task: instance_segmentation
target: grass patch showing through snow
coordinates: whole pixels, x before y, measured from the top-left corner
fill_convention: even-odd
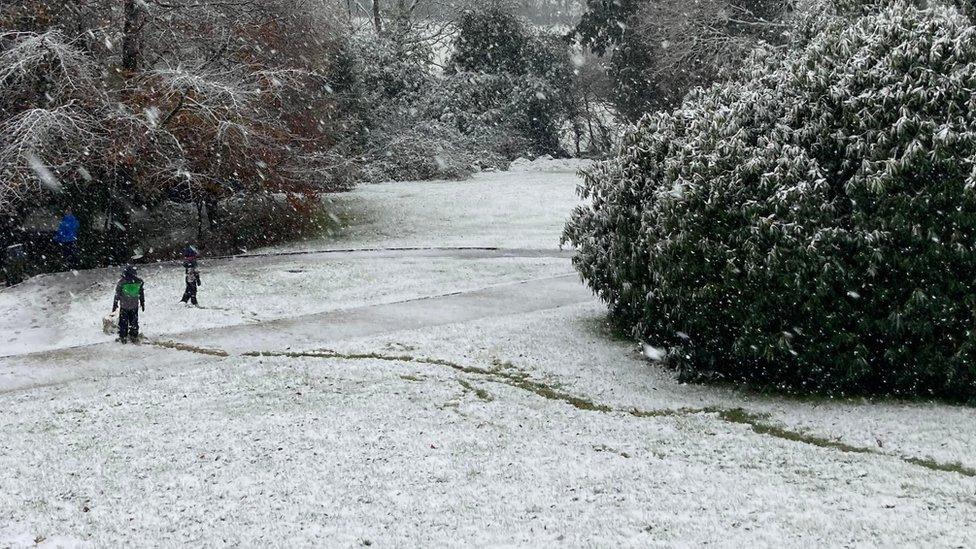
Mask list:
[[[407,374],[401,374],[399,377],[404,380],[407,381],[416,382],[420,382],[424,379],[420,377]]]
[[[549,400],[560,401],[570,405],[579,410],[606,413],[624,413],[638,418],[661,417],[676,417],[700,414],[713,414],[723,422],[745,425],[757,434],[849,453],[872,455],[897,459],[903,462],[935,471],[954,473],[969,477],[976,477],[976,471],[959,463],[945,463],[926,458],[908,457],[885,453],[872,448],[855,446],[821,437],[787,429],[766,422],[767,416],[752,413],[740,408],[729,409],[713,408],[686,408],[657,410],[619,409],[568,393],[548,384],[531,379],[528,374],[517,369],[511,362],[495,360],[491,369],[463,365],[443,359],[415,357],[410,355],[388,355],[380,353],[342,353],[330,350],[303,352],[248,352],[243,356],[258,357],[262,356],[279,357],[360,360],[375,360],[429,364],[448,367],[460,372],[487,377],[491,381],[505,384],[532,393]],[[481,399],[486,400],[470,383],[460,380],[462,386],[475,392]],[[491,397],[485,391],[484,397]]]
[[[146,343],[158,347],[206,355],[210,356],[225,357],[230,356],[226,351],[219,349],[211,349],[173,341],[163,340],[146,340]]]
[[[493,397],[485,390],[481,388],[473,386],[472,384],[465,380],[459,378],[458,382],[465,390],[469,392],[473,392],[479,399],[485,402],[489,402],[493,401]]]
[[[825,448],[833,449],[848,453],[867,454],[896,457],[907,463],[923,467],[931,470],[956,473],[968,477],[976,477],[976,470],[969,468],[958,462],[950,463],[944,463],[933,460],[913,457],[892,456],[871,448],[853,446],[845,443],[787,429],[764,422],[764,416],[752,413],[740,408],[725,410],[715,410],[721,419],[728,422],[747,425],[756,433],[775,437],[790,441],[803,443]]]

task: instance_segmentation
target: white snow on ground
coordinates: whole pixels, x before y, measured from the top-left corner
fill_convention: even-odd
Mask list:
[[[677,384],[672,373],[642,358],[636,343],[613,338],[604,325],[605,308],[568,276],[570,261],[553,251],[576,184],[571,171],[482,174],[473,181],[387,184],[365,187],[339,201],[365,214],[346,233],[301,247],[500,246],[521,250],[422,250],[248,258],[207,262],[201,294],[205,304],[229,309],[184,310],[171,304],[180,291],[179,269],[171,265],[149,274],[151,302],[144,322],[153,341],[183,343],[185,349],[103,343],[97,326],[114,273],[97,271],[36,279],[13,292],[0,292],[0,346],[14,354],[0,360],[0,546],[52,545],[437,546],[473,545],[664,546],[976,546],[976,414],[972,408],[920,402],[789,399],[728,388]],[[248,350],[272,351],[282,356],[242,356]],[[227,350],[227,357],[201,354],[205,348]]]
[[[459,182],[398,182],[361,186],[352,192],[330,196],[328,200],[347,225],[339,236],[274,247],[274,250],[318,249],[346,245],[351,241],[364,245],[438,246],[496,246],[510,248],[557,248],[564,224],[579,201],[576,195],[577,179],[575,173],[586,164],[579,161],[554,160],[529,163],[521,168],[506,172],[476,174],[472,179]]]
[[[539,172],[562,173],[573,173],[578,171],[591,165],[592,161],[584,160],[573,158],[555,159],[548,155],[544,155],[535,159],[519,158],[513,161],[509,167],[509,172]]]
[[[370,360],[223,359],[192,371],[156,371],[32,391],[4,397],[2,423],[6,433],[0,465],[8,496],[0,500],[0,514],[25,537],[68,535],[98,545],[170,545],[192,543],[255,546],[352,546],[369,542],[377,546],[520,545],[564,544],[609,546],[688,545],[972,545],[976,539],[970,525],[976,481],[885,459],[868,459],[755,434],[705,413],[640,419],[627,414],[586,411],[443,366]]]
[[[183,268],[177,264],[148,265],[139,273],[146,281],[147,312],[142,314],[142,329],[157,335],[256,322],[349,307],[406,300],[433,294],[475,289],[490,285],[573,272],[566,260],[553,257],[477,257],[477,253],[444,251],[440,257],[403,257],[381,260],[370,254],[336,254],[202,261],[202,284],[198,292],[202,309],[189,309],[179,301],[184,290]],[[111,311],[113,293],[118,277],[118,269],[98,269],[36,278],[0,293],[0,356],[113,340],[114,336],[101,333],[102,317]]]
[[[651,411],[711,408],[726,409],[742,408],[755,414],[768,414],[770,424],[893,456],[932,459],[945,464],[959,463],[976,470],[976,410],[969,407],[889,400],[870,402],[859,399],[792,398],[768,396],[737,389],[678,383],[673,373],[643,358],[636,343],[614,338],[605,325],[605,308],[595,301],[555,309],[356,339],[329,345],[335,351],[362,353],[388,348],[409,348],[413,353],[466,363],[487,364],[509,362],[538,379],[577,395],[621,409]]]

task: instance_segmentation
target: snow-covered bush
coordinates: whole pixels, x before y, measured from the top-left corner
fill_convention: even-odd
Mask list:
[[[754,381],[794,389],[840,393],[936,395],[966,400],[976,397],[976,46],[976,28],[953,8],[924,10],[899,3],[849,23],[835,22],[802,48],[780,55],[755,55],[737,82],[694,93],[674,112],[646,116],[624,140],[619,157],[586,172],[581,194],[589,203],[576,211],[564,236],[577,247],[576,266],[592,288],[609,304],[612,316],[644,341],[671,348],[670,359],[688,377]]]
[[[486,32],[476,21],[482,21],[483,11],[465,12],[452,68],[445,75],[436,70],[430,45],[422,36],[391,34],[357,41],[358,88],[365,126],[361,172],[366,181],[459,178],[469,176],[476,167],[503,167],[518,156],[558,152],[559,134],[573,75],[564,43],[552,41],[532,30],[515,16],[491,7],[489,19],[499,17],[500,23]],[[505,36],[507,46],[496,48],[505,55],[478,56],[491,37]]]
[[[517,156],[553,153],[558,146],[556,121],[549,114],[558,108],[558,98],[550,94],[548,85],[543,79],[529,75],[520,76],[507,73],[465,73],[447,75],[423,106],[428,116],[453,125],[465,136],[481,136],[486,149],[512,160]]]
[[[453,71],[448,77],[440,103],[434,104],[440,116],[453,119],[464,133],[469,133],[476,126],[505,124],[511,132],[529,140],[532,148],[526,152],[536,155],[561,153],[559,134],[564,122],[570,117],[573,100],[574,69],[570,59],[569,47],[560,37],[538,31],[516,16],[513,7],[503,2],[489,2],[484,5],[463,12],[458,23],[459,31],[450,65]]]
[[[353,42],[350,93],[362,123],[356,150],[360,153],[357,167],[365,181],[466,177],[476,168],[503,168],[518,156],[565,155],[562,137],[585,117],[577,115],[584,97],[574,89],[577,84],[568,44],[558,36],[539,31],[517,16],[515,6],[494,0],[462,11],[457,22],[457,31],[446,68],[437,64],[436,48],[442,48],[442,29],[406,24],[390,27],[383,33],[358,36]]]
[[[467,141],[454,126],[434,121],[416,121],[409,119],[402,124],[394,125],[395,131],[376,131],[370,138],[376,150],[362,169],[364,179],[371,182],[442,179],[462,179],[471,175],[478,160],[475,154],[466,147]]]
[[[529,54],[530,44],[534,38],[533,32],[528,22],[519,17],[515,5],[505,0],[490,0],[485,3],[464,11],[458,21],[458,36],[454,44],[454,50],[451,62],[460,71],[475,72],[525,74],[532,58]]]
[[[431,61],[433,54],[428,44],[411,36],[399,37],[373,36],[359,36],[355,43],[355,50],[358,58],[362,92],[370,107],[380,110],[391,105],[383,103],[394,102],[409,104],[422,99],[434,83]]]
[[[441,122],[424,107],[440,87],[431,62],[432,53],[426,41],[409,34],[378,37],[362,37],[356,42],[358,86],[365,128],[359,179],[371,182],[397,180],[456,179],[472,174],[475,157],[466,147],[467,141],[455,125]]]

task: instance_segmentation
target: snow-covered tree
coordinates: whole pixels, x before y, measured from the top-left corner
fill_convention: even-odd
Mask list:
[[[217,200],[236,193],[262,197],[275,192],[301,197],[335,184],[329,152],[343,136],[344,114],[328,82],[343,41],[331,28],[330,7],[316,0],[261,2],[203,2],[196,0],[54,3],[37,0],[15,0],[0,7],[0,128],[0,163],[5,171],[0,192],[0,214],[18,215],[50,198],[72,203],[85,223],[97,215],[106,218],[106,227],[128,228],[130,210],[166,198],[208,204],[209,221],[214,222]]]
[[[691,88],[709,84],[723,78],[760,43],[783,44],[793,28],[793,0],[698,0],[691,2],[680,0],[588,0],[586,10],[572,34],[582,45],[608,58],[608,74],[612,82],[611,97],[618,111],[632,121],[649,111],[676,106]]]
[[[976,27],[955,9],[940,7],[922,9],[896,1],[874,14],[833,22],[803,47],[786,53],[757,52],[734,82],[695,92],[674,112],[647,115],[626,138],[618,157],[587,172],[581,193],[590,203],[578,210],[566,228],[566,238],[578,248],[575,264],[591,287],[609,304],[612,315],[642,340],[673,349],[669,358],[690,378],[722,377],[806,390],[934,395],[971,400],[976,394],[976,278],[971,274],[976,257]]]
[[[412,22],[383,25],[383,32],[359,36],[355,43],[357,81],[363,124],[362,174],[367,180],[449,178],[463,177],[480,167],[503,167],[518,156],[561,153],[560,133],[583,97],[575,92],[576,82],[567,44],[555,36],[540,32],[515,15],[511,4],[492,3],[462,12],[458,17],[456,39],[446,67],[440,67],[433,52],[441,36],[437,28]]]
[[[79,177],[85,172],[89,157],[102,143],[102,123],[108,112],[109,106],[98,82],[98,68],[91,58],[54,29],[43,34],[10,32],[0,33],[0,213],[9,215],[22,206],[61,189],[61,179]]]
[[[505,120],[511,129],[531,141],[533,154],[562,154],[559,139],[559,130],[575,111],[576,105],[573,94],[574,72],[568,45],[558,36],[536,30],[516,15],[513,7],[505,2],[494,1],[465,11],[460,17],[458,35],[450,65],[454,72],[454,88],[463,93],[464,83],[477,81],[490,82],[487,90],[469,90],[467,96],[480,98],[466,106],[461,98],[452,98],[454,107],[448,116],[462,110],[457,119],[462,121],[468,115],[479,117],[503,111]]]

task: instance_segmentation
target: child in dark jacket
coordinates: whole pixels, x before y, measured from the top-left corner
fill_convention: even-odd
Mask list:
[[[197,251],[192,247],[187,247],[184,251],[184,258],[183,265],[185,272],[186,289],[180,302],[185,303],[189,302],[198,307],[197,294],[197,287],[201,284],[200,275],[197,266]]]
[[[124,268],[122,275],[116,286],[112,312],[120,310],[118,325],[119,329],[119,342],[126,343],[130,338],[134,343],[139,341],[139,309],[145,310],[144,284],[142,279],[137,277],[136,268],[130,265]]]

